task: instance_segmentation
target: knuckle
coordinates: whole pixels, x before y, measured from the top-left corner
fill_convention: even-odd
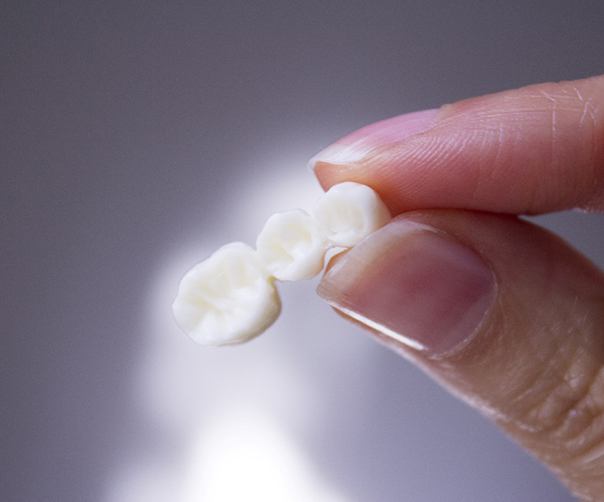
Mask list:
[[[604,367],[596,365],[592,356],[583,349],[577,349],[574,354],[571,361],[556,379],[549,375],[544,378],[551,382],[544,384],[547,390],[537,399],[536,403],[525,411],[522,422],[524,427],[541,438],[541,442],[556,445],[557,456],[582,465],[586,469],[593,463],[600,465],[604,460]]]

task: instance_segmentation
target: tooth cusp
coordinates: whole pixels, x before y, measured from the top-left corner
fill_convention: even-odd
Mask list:
[[[314,209],[313,214],[317,221],[320,228],[334,246],[352,247],[373,232],[387,223],[391,218],[390,212],[375,191],[368,186],[353,182],[345,182],[334,186],[321,196]]]
[[[197,342],[206,345],[220,345],[244,342],[260,334],[274,322],[280,313],[280,300],[275,285],[253,249],[242,243],[231,243],[219,249],[207,259],[190,269],[181,280],[177,296],[173,304],[173,313],[178,325]]]
[[[293,281],[311,278],[319,273],[323,267],[324,254],[327,248],[327,242],[314,218],[304,211],[297,209],[277,213],[271,216],[266,222],[257,239],[256,245],[258,254],[267,269],[275,278],[285,281]]]

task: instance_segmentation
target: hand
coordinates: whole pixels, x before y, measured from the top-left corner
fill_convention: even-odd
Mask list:
[[[317,176],[324,188],[343,181],[357,181],[375,188],[398,218],[334,261],[319,286],[319,295],[345,315],[366,326],[379,340],[407,357],[455,394],[482,412],[549,466],[574,493],[588,500],[604,500],[604,273],[550,232],[516,217],[573,208],[604,210],[604,76],[578,81],[538,85],[463,101],[434,110],[405,115],[367,126],[336,142],[311,160]]]

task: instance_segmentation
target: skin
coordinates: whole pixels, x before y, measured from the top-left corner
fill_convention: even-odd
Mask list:
[[[399,117],[368,126],[336,142],[313,159],[311,164],[324,190],[342,181],[357,181],[376,189],[396,217],[393,224],[403,221],[429,226],[471,250],[492,272],[495,283],[495,299],[481,322],[456,349],[443,353],[418,349],[368,326],[368,330],[380,341],[412,361],[449,390],[488,417],[554,471],[576,496],[584,500],[604,500],[604,274],[574,249],[553,234],[517,217],[524,214],[539,214],[568,209],[604,211],[604,75],[570,82],[546,83],[466,100],[431,111]],[[333,304],[349,300],[345,285],[329,271],[318,291]],[[362,249],[338,257],[338,265],[352,259],[362,264],[363,253],[377,253],[379,242],[371,250],[371,235]],[[373,280],[370,267],[359,266],[354,291]],[[392,288],[386,273],[379,287]]]

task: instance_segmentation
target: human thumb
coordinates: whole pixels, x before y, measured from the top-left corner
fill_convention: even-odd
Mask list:
[[[589,500],[603,500],[604,484],[604,276],[595,266],[550,232],[515,217],[459,210],[428,210],[405,213],[335,260],[319,285],[318,294],[346,316],[366,326],[381,341],[414,362],[444,386],[483,413],[555,471],[574,493]]]

